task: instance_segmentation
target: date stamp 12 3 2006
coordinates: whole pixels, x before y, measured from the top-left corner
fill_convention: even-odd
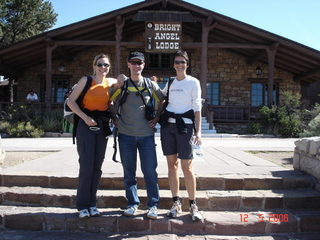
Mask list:
[[[265,216],[264,214],[258,214],[257,217],[257,221],[260,222],[289,222],[289,215],[287,214],[275,214],[271,213]],[[248,222],[249,218],[249,215],[247,214],[240,214],[240,222]]]

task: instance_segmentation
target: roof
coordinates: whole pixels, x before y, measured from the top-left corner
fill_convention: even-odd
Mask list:
[[[286,71],[293,74],[296,81],[302,81],[308,83],[312,83],[320,80],[320,52],[312,48],[264,30],[198,6],[186,2],[181,0],[146,0],[138,3],[59,28],[40,34],[19,42],[0,49],[0,75],[12,76],[21,74],[24,68],[28,68],[46,61],[46,48],[47,44],[52,45],[58,42],[58,49],[53,52],[53,59],[63,57],[68,60],[72,59],[73,54],[78,52],[86,48],[92,47],[92,43],[85,45],[84,40],[95,40],[95,45],[110,44],[115,41],[116,31],[116,27],[115,23],[125,19],[125,23],[123,28],[121,41],[123,44],[130,39],[130,36],[145,31],[144,21],[149,18],[161,18],[161,11],[169,13],[169,19],[180,19],[182,21],[182,33],[191,36],[200,46],[201,42],[202,20],[205,19],[206,26],[212,26],[208,38],[209,42],[208,46],[213,47],[228,48],[228,49],[244,56],[250,64],[256,61],[268,64],[268,57],[265,47],[277,48],[275,59],[275,67]],[[63,41],[73,40],[73,45],[70,45]]]

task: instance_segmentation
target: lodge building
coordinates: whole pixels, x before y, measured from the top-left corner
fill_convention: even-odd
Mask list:
[[[14,101],[23,101],[31,88],[40,96],[40,102],[48,110],[57,105],[62,104],[64,95],[82,76],[91,75],[93,57],[100,53],[107,53],[111,59],[110,76],[116,77],[121,73],[129,75],[126,62],[128,54],[133,51],[142,51],[146,57],[146,64],[143,75],[147,77],[157,76],[160,87],[164,86],[169,77],[174,76],[172,53],[178,49],[186,50],[190,58],[188,73],[200,80],[202,96],[206,101],[207,110],[213,112],[213,122],[219,131],[240,132],[249,121],[258,121],[257,111],[261,106],[270,104],[283,105],[284,92],[300,93],[313,104],[320,100],[317,96],[320,92],[320,52],[304,45],[206,9],[181,0],[146,0],[129,6],[43,33],[0,49],[0,74],[17,82]],[[8,95],[2,94],[1,102],[9,102]]]

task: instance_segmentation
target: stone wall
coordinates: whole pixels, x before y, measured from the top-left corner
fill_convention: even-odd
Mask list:
[[[295,141],[295,146],[296,144],[293,161],[293,166],[295,170],[298,170],[306,173],[316,178],[317,179],[316,188],[319,192],[320,190],[320,137],[315,137],[311,138],[305,138]]]
[[[5,151],[2,147],[1,149],[1,134],[0,136],[0,168],[1,170],[1,166],[3,163],[4,158],[5,160],[5,154],[6,156]]]

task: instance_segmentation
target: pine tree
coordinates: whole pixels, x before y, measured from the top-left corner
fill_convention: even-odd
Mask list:
[[[53,6],[50,1],[36,0],[0,0],[0,47],[8,45],[14,43],[41,33],[52,27],[56,23],[58,14],[54,12]]]

